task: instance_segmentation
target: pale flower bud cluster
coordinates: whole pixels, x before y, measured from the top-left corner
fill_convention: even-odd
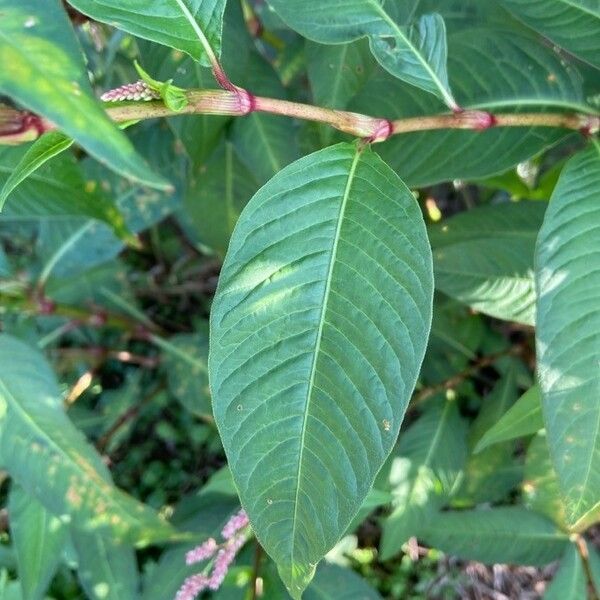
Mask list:
[[[208,589],[217,590],[221,585],[231,565],[239,551],[248,539],[247,527],[250,523],[244,509],[240,511],[231,517],[224,527],[221,534],[225,542],[219,545],[214,538],[210,538],[186,554],[186,564],[191,565],[206,560],[214,558],[211,569],[206,572],[196,574],[187,578],[178,592],[174,600],[194,600],[198,594]]]
[[[101,100],[106,102],[131,101],[148,101],[158,99],[160,99],[160,95],[149,87],[145,82],[140,80],[134,83],[124,85],[105,93],[101,96]]]

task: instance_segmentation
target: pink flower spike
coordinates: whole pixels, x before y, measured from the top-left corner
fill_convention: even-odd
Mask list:
[[[212,557],[215,553],[218,547],[218,546],[214,538],[210,538],[186,554],[186,564],[191,565],[202,561]]]
[[[231,539],[236,533],[248,525],[249,523],[248,517],[245,511],[242,509],[236,514],[231,517],[224,527],[222,531],[222,537],[227,540]]]
[[[177,593],[175,600],[194,600],[199,593],[208,588],[209,580],[204,574],[198,574],[187,578]]]

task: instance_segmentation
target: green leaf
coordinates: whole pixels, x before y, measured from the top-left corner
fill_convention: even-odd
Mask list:
[[[525,505],[532,510],[545,515],[558,525],[565,528],[565,508],[560,493],[557,475],[551,461],[545,432],[541,431],[536,435],[528,447],[526,456],[524,478],[522,488]]]
[[[79,580],[89,600],[137,600],[139,596],[139,577],[135,553],[132,547],[118,544],[114,539],[98,534],[72,529],[71,536],[77,554],[78,566],[77,572]]]
[[[147,85],[150,89],[158,94],[167,108],[175,112],[179,112],[187,106],[189,102],[186,94],[186,90],[172,84],[172,79],[165,81],[158,81],[154,79],[145,71],[142,68],[136,60],[134,64],[140,77]]]
[[[92,531],[109,531],[115,540],[128,540],[141,544],[174,538],[174,530],[148,507],[141,504],[112,485],[108,471],[101,458],[69,420],[62,408],[59,391],[52,371],[41,355],[22,342],[6,334],[0,334],[0,362],[3,366],[0,376],[0,463],[25,490],[36,497],[45,507],[56,515],[69,517],[75,526]]]
[[[584,568],[580,555],[575,544],[569,544],[560,562],[560,566],[553,579],[550,585],[546,590],[543,596],[544,600],[579,600],[588,597],[587,584]]]
[[[563,107],[567,110],[592,110],[585,104],[581,77],[573,65],[563,66],[558,55],[524,33],[478,26],[449,35],[449,79],[459,104],[466,109],[530,111],[539,106]],[[382,156],[411,187],[422,187],[438,182],[459,179],[478,179],[503,172],[554,144],[566,135],[566,131],[549,128],[493,128],[483,132],[461,131],[434,131],[396,136],[377,147]],[[353,111],[393,118],[417,117],[445,112],[443,105],[433,97],[408,86],[377,70],[349,107]],[[529,70],[528,65],[538,65]]]
[[[3,184],[0,194],[0,209],[1,211],[8,197],[14,189],[43,164],[55,156],[61,153],[72,145],[73,140],[67,136],[59,132],[51,132],[44,135],[32,144]]]
[[[600,146],[594,146],[587,151],[573,157],[563,171],[553,195],[537,242],[536,257],[537,319],[538,323],[536,341],[538,361],[538,375],[542,396],[542,405],[551,455],[558,474],[567,509],[567,519],[573,529],[580,530],[598,520],[600,513],[598,494],[600,487],[600,369],[600,277],[598,240],[600,236],[600,207],[598,203],[598,190],[600,186]]]
[[[317,569],[315,577],[311,584],[303,595],[303,600],[381,600],[381,597],[377,591],[369,585],[365,579],[361,577],[353,571],[333,564],[324,563]]]
[[[221,39],[223,24],[223,14],[227,0],[164,0],[158,3],[148,4],[147,0],[128,0],[125,4],[120,0],[68,0],[76,9],[96,20],[110,24],[139,37],[165,45],[188,54],[205,66],[211,66],[211,61],[221,53]]]
[[[538,385],[535,385],[522,395],[516,403],[489,429],[485,433],[475,446],[474,452],[478,453],[492,445],[522,437],[533,435],[544,427],[541,405],[541,393]]]
[[[600,34],[600,6],[596,0],[501,0],[501,4],[512,12],[525,23],[567,50],[593,65],[600,68],[600,57],[598,51],[598,38]]]
[[[42,3],[35,0],[23,0],[16,4],[8,0],[0,0],[0,64],[4,65],[0,73],[0,90],[28,108],[52,121],[56,126],[73,138],[93,156],[122,175],[159,188],[170,187],[165,180],[151,171],[148,166],[136,153],[128,139],[108,117],[93,95],[80,49],[66,14],[57,0],[48,0]]]
[[[312,578],[317,561],[337,542],[360,507],[378,471],[393,446],[420,367],[431,322],[432,284],[431,257],[420,210],[411,193],[385,164],[368,148],[361,152],[349,144],[340,144],[306,157],[285,168],[258,192],[245,208],[231,240],[211,314],[211,349],[209,364],[214,413],[243,506],[247,511],[258,539],[277,564],[282,578],[296,599]]]
[[[0,217],[0,221],[5,222],[40,219],[63,220],[68,217],[85,216],[107,223],[119,238],[126,239],[130,236],[123,216],[115,205],[96,183],[87,181],[80,166],[71,154],[65,154],[55,157],[51,162],[42,165],[33,172],[17,187],[9,191],[9,198]],[[11,187],[10,178],[28,163],[27,156],[34,148],[37,143],[28,150],[21,148],[0,148],[0,182],[4,182],[4,189]]]
[[[430,229],[430,238],[433,250],[436,287],[453,298],[470,306],[474,309],[498,318],[530,324],[534,324],[535,312],[534,255],[536,238],[547,206],[540,202],[520,202],[486,206],[467,211],[449,219]]]
[[[167,340],[160,340],[159,344],[163,351],[163,365],[167,375],[169,389],[179,402],[193,414],[204,417],[210,417],[212,412],[208,376],[208,356],[209,348],[208,331],[191,334],[182,334],[174,336]]]
[[[392,503],[393,511],[383,524],[380,558],[385,561],[398,553],[405,542],[412,536],[416,536],[423,525],[436,511],[450,494],[459,477],[467,456],[466,424],[459,414],[457,402],[445,400],[436,403],[401,436],[398,449],[398,455],[393,461],[390,479],[394,496]]]
[[[544,517],[521,507],[515,506],[480,510],[453,511],[441,512],[424,527],[420,536],[427,544],[442,551],[466,560],[473,560],[491,564],[496,563],[512,563],[526,565],[542,566],[559,558],[569,543],[569,536]]]
[[[267,0],[288,25],[309,39],[320,43],[335,44],[350,42],[363,37],[369,38],[372,53],[384,68],[396,77],[437,96],[451,108],[458,108],[449,87],[446,67],[447,57],[446,32],[443,18],[436,14],[422,16],[415,24],[406,27],[398,25],[378,0],[358,0],[349,5],[343,0],[331,0],[325,4],[318,0]]]
[[[9,512],[11,537],[16,553],[19,579],[24,597],[29,600],[42,600],[60,562],[62,550],[67,538],[68,530],[64,523],[50,513],[34,498],[25,493],[20,487],[13,485],[9,497]]]
[[[232,233],[243,208],[259,187],[254,176],[240,161],[231,143],[227,142],[219,147],[206,164],[194,169],[189,179],[185,197],[186,214],[194,231],[198,235],[200,242],[215,250],[219,255],[224,256]]]

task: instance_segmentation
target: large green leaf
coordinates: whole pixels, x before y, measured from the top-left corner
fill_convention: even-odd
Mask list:
[[[306,157],[285,168],[257,193],[245,208],[231,240],[211,315],[211,348],[209,363],[214,413],[241,499],[259,540],[278,565],[281,576],[295,598],[306,587],[320,558],[338,541],[359,508],[395,440],[422,361],[431,320],[432,287],[431,256],[420,211],[410,191],[370,148],[360,152],[354,145],[340,144]]]
[[[511,507],[482,510],[453,511],[441,512],[424,527],[420,536],[426,543],[449,554],[468,560],[474,560],[487,563],[512,563],[528,565],[544,565],[559,558],[569,543],[569,535],[561,530],[544,517],[521,507]]]
[[[416,23],[406,26],[399,26],[379,0],[356,0],[349,5],[345,0],[334,0],[324,3],[319,0],[268,0],[270,4],[289,25],[310,40],[330,44],[344,43],[368,36],[373,54],[383,67],[395,76],[405,81],[437,96],[453,109],[457,106],[448,85],[446,32],[443,18],[439,14],[422,15]]]
[[[498,318],[532,324],[535,320],[534,252],[537,235],[542,223],[546,205],[540,202],[522,202],[493,205],[470,210],[444,221],[430,230],[430,238],[433,249],[436,288],[477,310]]]
[[[210,55],[220,55],[224,11],[227,0],[164,0],[150,4],[145,0],[129,0],[125,3],[119,0],[68,0],[74,7],[96,20],[110,24],[135,35],[185,52],[205,66],[210,66]]]
[[[420,528],[441,505],[451,492],[464,465],[467,455],[466,423],[459,414],[457,402],[446,400],[436,403],[413,425],[401,436],[398,448],[398,455],[393,461],[390,480],[394,497],[392,503],[393,511],[383,524],[380,552],[381,560],[387,560],[399,551],[404,543],[412,536],[418,535]]]
[[[118,544],[112,538],[92,532],[88,532],[72,529],[72,540],[76,551],[78,563],[77,573],[88,600],[137,600],[139,596],[139,577],[135,553],[132,547]]]
[[[6,0],[0,0],[0,65],[0,91],[10,96],[28,108],[49,119],[84,147],[90,154],[123,175],[157,187],[169,187],[165,180],[152,172],[138,155],[126,137],[107,116],[93,95],[80,49],[66,14],[57,0],[47,0],[41,3],[36,0],[23,0],[17,3]]]
[[[0,153],[0,183],[8,187],[8,198],[6,206],[0,215],[0,222],[28,220],[64,220],[70,217],[86,216],[99,221],[103,221],[111,227],[114,234],[122,238],[128,234],[122,215],[117,207],[100,188],[95,182],[86,180],[81,168],[72,155],[64,154],[41,166],[21,183],[10,190],[10,179],[29,154],[25,148],[1,148]]]
[[[588,597],[588,591],[586,577],[584,567],[576,545],[573,543],[568,545],[561,560],[560,566],[554,577],[550,585],[546,590],[543,596],[544,600],[579,600]]]
[[[541,393],[538,385],[535,385],[522,395],[516,403],[489,429],[485,433],[477,443],[474,450],[478,453],[490,446],[499,443],[534,434],[544,427],[541,405]]]
[[[16,552],[19,579],[24,597],[28,600],[42,600],[60,562],[62,551],[68,537],[68,528],[60,519],[48,512],[38,500],[28,495],[19,486],[12,486],[8,502],[11,537]]]
[[[108,471],[101,458],[68,419],[62,408],[59,391],[52,371],[41,355],[22,342],[6,334],[0,334],[0,448],[0,463],[27,492],[33,495],[48,509],[55,514],[69,517],[74,525],[83,529],[97,531],[110,531],[115,540],[129,540],[142,544],[172,538],[174,530],[149,508],[141,504],[112,485]]]
[[[564,170],[552,197],[538,241],[536,252],[537,332],[538,377],[542,393],[542,404],[551,455],[557,471],[566,503],[567,519],[574,529],[584,528],[599,519],[600,459],[600,300],[600,251],[598,247],[600,236],[600,206],[598,202],[598,190],[600,186],[600,146],[594,146],[570,160]]]
[[[596,0],[501,0],[501,3],[525,23],[549,38],[554,42],[594,65],[600,68],[600,56],[598,42],[600,35],[600,3]]]
[[[585,109],[581,77],[572,65],[563,66],[558,55],[523,33],[479,26],[449,35],[449,78],[460,105],[466,108],[493,110],[538,110],[540,106],[554,106],[572,110]],[[449,130],[397,135],[377,148],[382,156],[411,187],[420,187],[442,181],[457,179],[476,179],[503,172],[560,140],[567,133],[562,130],[538,128],[494,128],[483,132]],[[398,81],[378,70],[348,108],[358,112],[392,118],[415,117],[445,112],[443,105],[433,97]]]

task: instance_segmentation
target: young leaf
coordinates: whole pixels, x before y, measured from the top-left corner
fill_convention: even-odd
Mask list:
[[[122,175],[155,187],[168,188],[168,184],[163,178],[153,173],[138,155],[125,135],[107,116],[93,95],[80,49],[66,14],[57,0],[48,0],[41,3],[36,0],[23,0],[17,3],[6,0],[0,0],[0,65],[0,90],[28,108],[47,118],[86,149],[90,154]]]
[[[600,236],[600,207],[598,203],[598,190],[600,186],[600,146],[595,145],[586,151],[572,158],[564,169],[553,195],[539,236],[536,250],[537,328],[538,377],[542,394],[542,405],[551,455],[557,471],[566,504],[568,522],[574,530],[580,530],[598,520],[600,508],[598,493],[600,486],[600,370],[598,366],[600,359],[600,279],[598,240]]]
[[[539,202],[520,202],[487,206],[470,210],[444,221],[430,230],[430,238],[433,250],[436,287],[445,293],[477,310],[498,318],[530,324],[535,321],[535,289],[533,273],[535,243],[547,204]]]
[[[137,600],[139,596],[139,577],[135,553],[131,546],[121,545],[112,538],[95,533],[72,528],[71,537],[76,551],[78,562],[77,574],[88,599],[93,600]]]
[[[310,40],[330,44],[344,43],[368,36],[373,54],[383,67],[396,77],[438,96],[449,108],[458,108],[448,85],[446,32],[443,18],[436,14],[422,16],[415,25],[399,26],[378,0],[357,0],[350,6],[343,0],[331,0],[325,4],[319,0],[269,0],[269,4],[275,9],[287,24]]]
[[[441,512],[427,523],[419,536],[429,545],[450,554],[466,560],[473,560],[488,563],[512,563],[539,566],[544,565],[559,558],[569,543],[569,536],[544,517],[521,507],[516,506],[479,510],[453,511]]]
[[[0,373],[0,460],[12,477],[29,493],[33,494],[48,510],[58,515],[69,515],[75,526],[96,531],[110,531],[115,540],[128,540],[142,544],[173,538],[174,530],[153,511],[111,485],[108,471],[101,458],[85,440],[63,411],[56,381],[48,364],[36,351],[22,342],[6,334],[0,334],[0,364],[4,365]]]
[[[8,197],[14,189],[42,165],[71,146],[73,142],[72,139],[60,132],[50,132],[37,139],[22,157],[3,184],[0,193],[0,209],[1,211]]]
[[[586,577],[582,561],[576,545],[572,543],[567,546],[560,563],[560,566],[551,583],[544,593],[544,600],[579,600],[588,597]]]
[[[182,110],[188,105],[188,101],[185,89],[173,85],[172,79],[165,81],[158,81],[154,79],[145,71],[142,68],[136,60],[134,64],[139,75],[151,91],[159,95],[162,100],[167,107],[174,112],[178,112]]]
[[[113,25],[136,36],[168,46],[186,53],[205,66],[211,66],[212,61],[221,53],[221,39],[223,24],[223,14],[227,0],[166,0],[156,3],[149,3],[145,0],[128,0],[124,3],[120,0],[68,0],[76,9],[96,20]]]
[[[535,434],[544,427],[541,405],[541,393],[538,385],[535,385],[522,395],[516,403],[489,429],[485,433],[475,446],[474,452],[478,453],[492,445],[506,441]]]
[[[503,5],[525,23],[567,50],[593,65],[600,68],[600,55],[598,51],[598,38],[600,34],[600,6],[596,0],[500,0]]]
[[[438,402],[421,416],[401,437],[398,448],[398,456],[394,460],[390,476],[394,497],[392,504],[394,510],[384,522],[380,553],[382,560],[387,560],[399,551],[404,543],[412,536],[418,535],[421,526],[440,508],[443,501],[451,492],[464,465],[467,455],[466,424],[459,414],[456,402],[446,400]]]
[[[16,552],[19,579],[24,597],[31,600],[42,600],[60,562],[62,550],[68,535],[68,528],[57,517],[49,513],[43,505],[23,491],[20,487],[13,485],[10,492],[8,505],[11,537]]]
[[[378,471],[393,446],[422,361],[431,320],[432,286],[431,257],[420,210],[411,193],[371,149],[360,151],[351,144],[340,144],[306,157],[285,168],[258,192],[245,208],[231,240],[211,314],[211,346],[209,368],[215,416],[241,499],[259,540],[278,565],[279,573],[296,599],[312,578],[317,561],[337,542],[360,507]]]

